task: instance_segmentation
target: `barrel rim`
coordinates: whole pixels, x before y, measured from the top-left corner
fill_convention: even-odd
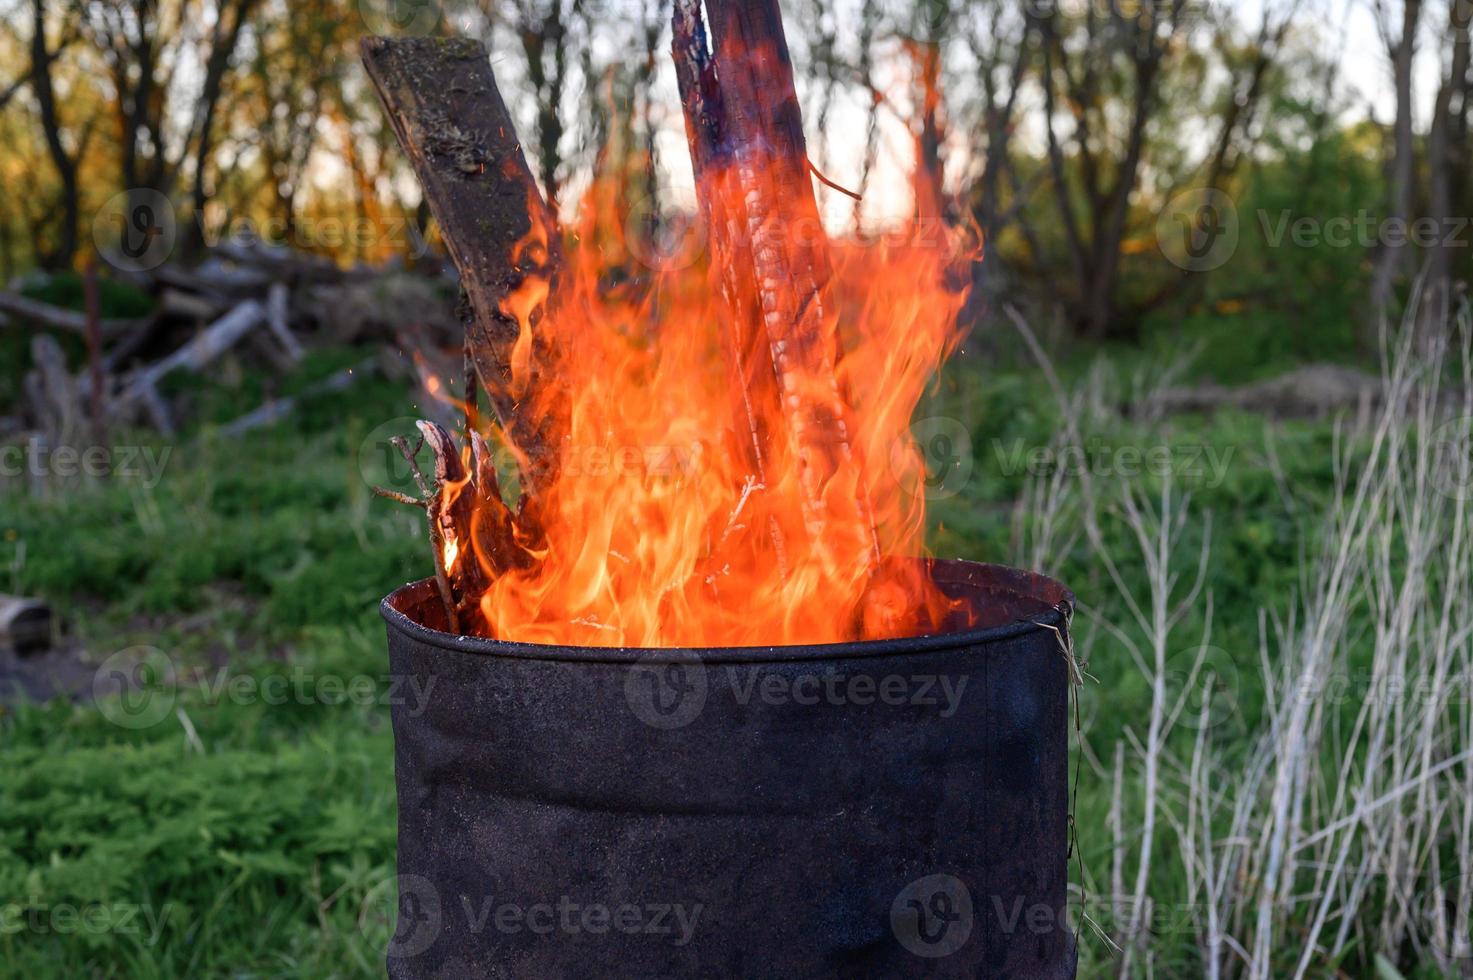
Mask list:
[[[413,642],[451,652],[491,657],[592,664],[671,663],[697,661],[711,663],[760,663],[841,660],[907,655],[977,646],[1005,641],[1038,630],[1060,631],[1066,628],[1075,606],[1075,596],[1062,584],[1041,574],[1007,566],[956,559],[916,559],[926,561],[939,583],[983,585],[1042,603],[1044,607],[1038,616],[956,631],[910,637],[796,645],[705,647],[584,647],[460,636],[421,625],[399,609],[395,602],[415,591],[435,588],[433,578],[408,583],[384,597],[379,609],[390,630]]]

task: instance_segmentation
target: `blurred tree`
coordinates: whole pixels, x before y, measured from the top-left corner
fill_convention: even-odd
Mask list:
[[[1467,0],[1447,0],[1438,8],[1421,0],[1404,0],[1399,4],[1376,0],[1372,7],[1390,65],[1395,93],[1395,111],[1386,163],[1386,212],[1379,224],[1363,343],[1373,350],[1382,320],[1397,316],[1398,293],[1405,290],[1419,251],[1424,261],[1416,320],[1420,344],[1429,345],[1444,339],[1458,304],[1457,283],[1469,269],[1454,270],[1453,259],[1469,245],[1462,216],[1473,201],[1467,188],[1470,95],[1473,91],[1469,41],[1471,6]],[[1429,33],[1423,24],[1437,25],[1431,33],[1439,63],[1427,134],[1420,146],[1415,126],[1415,65],[1420,39]],[[1419,167],[1418,152],[1424,152],[1424,163]]]
[[[1072,287],[1065,300],[1069,317],[1080,332],[1094,339],[1133,334],[1137,324],[1120,312],[1118,297],[1122,248],[1145,153],[1148,127],[1161,103],[1159,89],[1170,56],[1181,51],[1184,0],[1130,6],[1085,4],[1082,15],[1067,15],[1051,4],[1031,18],[1043,57],[1038,79],[1043,92],[1045,129],[1054,200],[1062,228]],[[1069,120],[1069,130],[1062,132],[1061,116]]]
[[[1375,0],[1374,6],[1380,31],[1391,61],[1396,106],[1393,127],[1393,141],[1387,176],[1387,221],[1406,223],[1412,213],[1414,155],[1413,106],[1413,62],[1423,0],[1401,0],[1399,18],[1395,17],[1392,7],[1383,0]],[[1403,244],[1382,241],[1377,255],[1371,288],[1372,332],[1374,337],[1375,321],[1389,308],[1396,279],[1404,269],[1408,254]],[[1399,19],[1399,29],[1393,31],[1392,21]]]
[[[1422,329],[1427,338],[1441,332],[1454,313],[1456,301],[1453,260],[1461,244],[1454,240],[1454,228],[1460,199],[1464,216],[1470,200],[1467,188],[1469,95],[1473,88],[1470,72],[1470,17],[1473,7],[1467,0],[1450,0],[1447,11],[1446,50],[1443,60],[1444,68],[1436,93],[1427,142],[1428,197],[1427,212],[1438,232],[1428,251]]]
[[[858,62],[855,75],[866,97],[866,115],[865,138],[857,192],[858,196],[853,206],[853,224],[856,235],[862,232],[862,202],[869,185],[878,150],[879,128],[879,109],[883,96],[875,84],[873,59],[875,38],[881,23],[880,0],[862,0],[858,32]]]
[[[248,144],[259,157],[267,189],[274,237],[279,233],[284,243],[305,248],[315,247],[313,240],[302,241],[298,228],[299,206],[309,161],[326,128],[323,119],[328,98],[338,85],[338,75],[345,65],[357,65],[352,46],[359,29],[345,0],[272,0],[242,90],[238,110],[256,129]]]
[[[185,162],[193,159],[192,198],[195,208],[194,230],[185,235],[185,245],[194,245],[204,204],[217,110],[238,43],[257,0],[72,0],[80,6],[82,30],[107,68],[121,187],[131,195],[153,192],[172,197]]]
[[[1018,168],[1011,163],[1011,141],[1015,131],[1018,100],[1032,56],[1026,18],[1003,0],[989,0],[970,5],[966,32],[968,47],[979,79],[978,108],[972,130],[972,141],[982,158],[981,171],[972,184],[973,216],[995,261],[1002,261],[1001,252],[992,252],[1004,229],[1015,222],[1031,263],[1038,264],[1040,245],[1024,209],[1030,202],[1030,189],[1024,187]],[[984,263],[982,285],[999,281],[997,276],[988,275]]]
[[[183,244],[186,251],[194,251],[202,241],[202,220],[208,195],[208,174],[213,161],[215,121],[226,78],[243,31],[261,0],[218,0],[206,62],[202,96],[197,108],[199,122],[193,157],[192,212],[195,219],[185,227],[192,229]]]
[[[54,47],[49,40],[45,0],[31,0],[30,67],[29,78],[50,161],[60,184],[61,211],[59,233],[52,248],[38,242],[37,259],[44,268],[62,268],[70,266],[78,249],[81,202],[79,164],[91,135],[94,119],[90,117],[83,125],[80,134],[68,130],[61,117],[52,71],[61,53],[78,35],[76,20],[64,9],[61,38]]]
[[[949,0],[920,0],[914,13],[915,24],[907,45],[913,64],[913,101],[917,118],[915,125],[916,156],[913,176],[914,212],[919,221],[939,219],[945,211],[943,200],[944,168],[942,157],[943,131],[941,66],[952,14]]]
[[[1276,316],[1341,307],[1351,293],[1372,297],[1348,318],[1372,322],[1407,293],[1420,256],[1429,285],[1425,322],[1445,321],[1467,276],[1466,239],[1447,236],[1473,204],[1469,134],[1473,89],[1470,0],[1371,0],[1389,63],[1397,114],[1384,128],[1369,124],[1341,67],[1346,33],[1337,23],[1316,34],[1300,0],[1266,0],[1250,7],[1187,0],[1016,4],[1008,0],[793,0],[788,26],[809,77],[799,81],[815,164],[852,177],[854,227],[900,218],[904,204],[877,198],[899,187],[893,165],[920,162],[914,189],[919,212],[954,219],[945,190],[963,189],[967,215],[983,232],[988,258],[977,274],[977,307],[1007,298],[1059,309],[1071,330],[1092,338],[1133,338],[1146,321],[1247,307]],[[183,225],[185,248],[207,244],[209,228],[243,217],[294,244],[353,260],[419,250],[428,218],[376,105],[351,45],[365,26],[357,0],[0,0],[0,175],[12,191],[10,208],[0,216],[0,269],[72,265],[88,246],[86,215],[123,189],[157,190],[192,208],[196,220]],[[666,85],[669,0],[440,0],[435,31],[484,32],[548,196],[586,204],[589,175],[618,176],[617,196],[601,202],[640,216],[650,237],[670,211],[658,148],[682,126]],[[1155,223],[1170,200],[1200,187],[1224,191],[1237,205],[1244,232],[1271,216],[1364,211],[1366,200],[1385,200],[1383,219],[1422,220],[1438,231],[1408,244],[1266,250],[1246,237],[1231,265],[1209,271],[1178,270],[1156,248]],[[305,223],[353,221],[387,234],[399,212],[418,216],[405,235],[324,239],[305,234]],[[1411,80],[1434,77],[1420,105]]]
[[[848,70],[839,47],[838,28],[838,13],[832,0],[809,0],[805,5],[805,16],[808,26],[808,57],[810,69],[817,83],[814,87],[812,100],[817,110],[804,114],[813,120],[810,130],[818,134],[830,133],[829,124],[836,94]],[[818,157],[817,164],[821,171],[829,171],[832,163],[830,156],[831,141],[819,138],[814,149]]]
[[[670,3],[666,0],[642,0],[640,26],[643,56],[637,63],[632,79],[633,97],[630,101],[631,109],[637,104],[643,139],[644,194],[647,201],[648,225],[645,230],[648,234],[655,234],[662,207],[656,141],[659,125],[658,99],[653,90],[655,78],[664,53],[660,41],[670,20]],[[584,68],[585,79],[593,76],[590,68]]]
[[[561,145],[564,133],[561,102],[569,77],[569,30],[571,23],[586,16],[584,0],[516,0],[510,16],[526,60],[527,77],[536,106],[536,129],[537,163],[541,185],[550,205],[557,207],[559,190],[564,177]]]

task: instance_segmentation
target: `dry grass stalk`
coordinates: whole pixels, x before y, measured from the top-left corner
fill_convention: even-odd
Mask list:
[[[1058,516],[1020,525],[1014,540],[1030,564],[1046,566],[1051,545],[1070,540],[1077,520],[1119,596],[1123,619],[1086,608],[1114,649],[1125,653],[1151,686],[1151,710],[1143,736],[1128,728],[1118,752],[1107,824],[1112,851],[1110,900],[1119,930],[1117,972],[1124,977],[1153,973],[1163,939],[1145,928],[1151,901],[1170,901],[1176,892],[1150,861],[1157,840],[1174,839],[1185,873],[1181,897],[1194,912],[1197,958],[1206,977],[1321,977],[1351,962],[1391,965],[1409,958],[1453,976],[1469,960],[1473,884],[1473,592],[1465,587],[1473,568],[1473,459],[1467,444],[1473,412],[1473,332],[1465,309],[1454,343],[1429,353],[1415,350],[1406,331],[1387,335],[1382,383],[1387,398],[1336,426],[1333,495],[1328,504],[1311,506],[1296,495],[1270,439],[1265,452],[1287,516],[1305,521],[1306,551],[1296,598],[1260,612],[1257,655],[1263,680],[1260,727],[1245,760],[1215,742],[1212,717],[1222,706],[1204,686],[1200,647],[1183,681],[1163,671],[1160,641],[1188,610],[1166,598],[1179,575],[1170,569],[1187,507],[1165,488],[1153,503],[1128,486],[1120,493],[1084,468],[1067,480],[1054,473],[1030,481],[1024,499]],[[1040,359],[1060,407],[1064,445],[1084,445],[1082,430],[1099,424],[1082,393],[1067,395],[1025,322],[1009,310],[1025,341]],[[1132,595],[1103,529],[1114,525],[1133,536],[1146,574],[1142,595]],[[1196,698],[1196,733],[1188,745],[1169,735],[1185,714],[1182,698]],[[1210,620],[1210,592],[1192,587],[1185,594],[1205,622]],[[1120,762],[1129,752],[1139,761],[1134,774]],[[1096,668],[1107,683],[1113,666],[1107,659]]]

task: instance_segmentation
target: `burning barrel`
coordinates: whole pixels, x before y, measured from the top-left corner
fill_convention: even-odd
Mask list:
[[[927,636],[818,645],[708,649],[606,649],[507,642],[450,634],[433,579],[408,585],[384,599],[392,674],[398,688],[422,693],[393,703],[398,826],[399,915],[386,960],[391,978],[468,977],[1073,977],[1077,953],[1067,923],[1067,719],[1070,673],[1063,644],[1073,597],[1061,584],[1028,572],[963,561],[933,561],[928,572],[943,592],[972,609],[972,625]]]

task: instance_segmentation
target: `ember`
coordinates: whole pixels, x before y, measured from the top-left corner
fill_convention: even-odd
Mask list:
[[[495,433],[519,462],[520,500],[505,503],[471,391],[464,450],[431,422],[420,426],[438,461],[429,509],[441,588],[454,629],[507,640],[587,646],[741,646],[826,642],[928,633],[954,610],[915,562],[884,559],[921,553],[925,498],[905,490],[925,474],[907,426],[929,379],[958,339],[957,316],[966,295],[947,281],[949,264],[968,255],[961,235],[932,228],[871,244],[828,242],[820,222],[777,3],[711,4],[710,45],[697,2],[675,5],[674,51],[707,246],[704,261],[612,287],[614,265],[633,251],[604,202],[614,193],[596,181],[570,234],[561,234],[530,178],[480,46],[458,41],[367,41],[364,58],[418,170],[468,295],[467,359],[496,414]]]

